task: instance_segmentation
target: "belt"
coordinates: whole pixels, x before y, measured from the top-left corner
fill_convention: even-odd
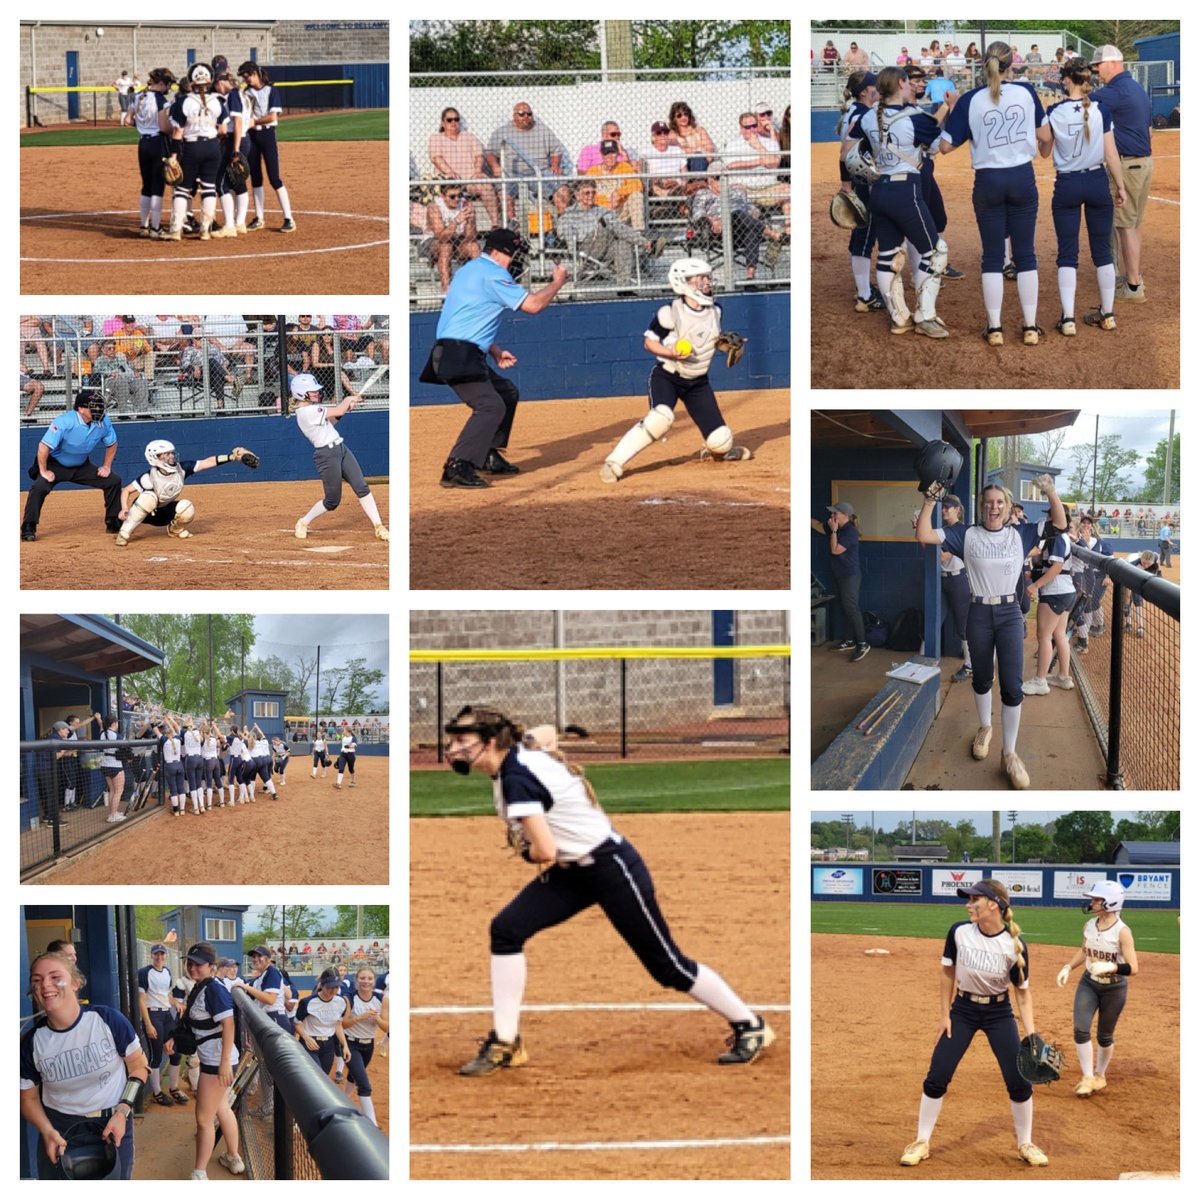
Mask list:
[[[909,177],[910,173],[906,173],[893,175],[881,175],[879,181],[880,182],[897,182],[906,181]]]
[[[1004,1003],[1008,1001],[1008,995],[1007,991],[994,995],[978,995],[967,992],[960,989],[956,989],[957,997],[971,1002],[976,1004],[985,1005]]]
[[[169,1012],[173,1010],[166,1008],[150,1008],[150,1012]]]
[[[996,605],[1011,603],[1016,600],[1016,595],[1011,595],[993,596],[987,597],[971,595],[971,604]]]
[[[116,1111],[115,1105],[114,1107],[70,1115],[91,1119],[109,1119]]]
[[[374,1044],[374,1039],[361,1039],[348,1037],[348,1041],[363,1045],[370,1045]]]
[[[601,853],[612,853],[624,840],[614,832],[611,836],[597,846],[590,852],[575,860],[559,862],[554,864],[561,868],[566,869],[574,867],[589,867],[595,864],[597,855]]]
[[[1148,153],[1145,155],[1119,155],[1120,161],[1139,160],[1151,157]]]
[[[1060,172],[1060,175],[1080,175],[1097,171],[1104,170],[1104,165],[1099,165],[1092,168],[1071,172]]]
[[[957,577],[963,574],[962,570],[954,572],[943,572],[942,578],[952,578]]]

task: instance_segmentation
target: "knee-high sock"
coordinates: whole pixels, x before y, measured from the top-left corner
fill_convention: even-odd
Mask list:
[[[1003,739],[1003,754],[1015,753],[1018,733],[1020,725],[1022,705],[1009,706],[1002,703],[1001,707]]]
[[[511,1043],[519,1036],[520,1014],[527,973],[526,955],[521,953],[513,955],[491,955],[490,966],[493,1006],[494,1030],[499,1040]]]
[[[253,187],[253,196],[256,215],[256,219],[262,219],[264,214],[264,188],[260,186],[258,187]]]
[[[235,219],[237,225],[245,225],[248,212],[250,197],[249,191],[246,191],[236,197],[236,206]]]
[[[217,199],[215,195],[204,195],[201,204],[202,215],[211,221],[215,216]]]
[[[964,665],[971,668],[971,660],[969,644],[965,638],[962,642],[963,651]]]
[[[927,1142],[931,1140],[944,1098],[931,1098],[922,1094],[920,1105],[918,1122],[917,1139]]]
[[[178,1064],[170,1064],[168,1072],[169,1087],[177,1090],[179,1081],[179,1071],[180,1069]]]
[[[1010,1101],[1018,1147],[1032,1141],[1033,1113],[1032,1098],[1022,1102]]]
[[[372,493],[369,493],[365,496],[360,498],[360,503],[364,511],[374,525],[378,525],[382,523],[374,497]]]
[[[163,200],[163,196],[152,196],[150,206],[150,221],[152,226],[159,227],[161,223]]]
[[[152,1092],[156,1094],[161,1091],[161,1068],[150,1068],[149,1075],[149,1081],[151,1085]]]
[[[1099,1046],[1097,1050],[1097,1056],[1095,1074],[1101,1075],[1105,1075],[1114,1053],[1115,1045]]]
[[[1058,272],[1058,283],[1062,316],[1073,317],[1076,291],[1077,273],[1076,268],[1070,267],[1059,267]]]
[[[856,295],[861,299],[867,299],[870,294],[870,258],[852,255],[850,259],[853,276],[856,288]]]
[[[152,198],[148,196],[142,195],[139,200],[139,222],[143,226],[148,225],[151,212],[151,204]]]
[[[1018,274],[1017,278],[1018,292],[1023,318],[1023,324],[1027,326],[1036,325],[1038,297],[1038,271],[1025,271]]]
[[[234,196],[230,193],[226,192],[220,196],[220,201],[224,223],[227,225],[234,223]]]
[[[1112,312],[1115,293],[1116,269],[1112,263],[1097,268],[1097,279],[1100,296],[1100,306],[1102,312]]]
[[[730,1022],[754,1022],[754,1015],[745,1003],[715,971],[703,964],[698,963],[696,979],[689,994]]]
[[[983,299],[989,328],[998,328],[1001,324],[1001,313],[1004,291],[1004,276],[1001,272],[989,273],[982,274]]]
[[[1094,1074],[1093,1047],[1090,1040],[1082,1044],[1076,1043],[1075,1048],[1080,1066],[1081,1076],[1086,1078]]]
[[[973,693],[977,710],[979,727],[990,727],[992,723],[992,714],[991,689],[985,694]]]
[[[358,1101],[361,1108],[371,1122],[378,1127],[379,1122],[376,1117],[372,1097],[368,1096],[362,1096],[361,1093],[358,1097]]]
[[[276,194],[282,210],[285,219],[292,219],[292,214],[290,204],[290,200],[286,186],[277,189]]]
[[[306,524],[311,524],[315,519],[328,511],[326,508],[323,499],[315,503],[303,519]]]

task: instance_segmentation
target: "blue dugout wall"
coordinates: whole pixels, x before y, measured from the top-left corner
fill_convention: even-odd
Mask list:
[[[810,879],[811,901],[963,904],[955,890],[991,877],[1007,885],[1014,904],[1024,907],[1079,907],[1084,893],[1100,880],[1114,880],[1127,890],[1126,904],[1135,908],[1179,909],[1180,905],[1180,866],[1151,867],[1098,864],[1071,864],[1011,866],[984,864],[947,864],[845,863],[812,863]]]
[[[113,467],[126,483],[147,470],[144,449],[151,440],[166,439],[175,444],[179,459],[199,459],[243,446],[257,453],[263,462],[255,472],[234,462],[191,477],[188,487],[225,483],[317,480],[312,447],[293,421],[279,417],[243,417],[115,422],[119,446]],[[368,479],[389,475],[389,414],[385,409],[350,413],[337,424]],[[37,447],[47,429],[35,426],[20,430],[21,490],[28,491],[31,482],[26,469],[36,459]],[[93,462],[102,463],[103,451],[99,449],[92,454]]]
[[[568,399],[645,394],[649,374],[656,360],[643,349],[644,333],[655,311],[668,297],[554,305],[535,317],[519,313],[502,320],[497,341],[517,356],[519,365],[503,374],[518,387],[522,400]],[[719,296],[723,327],[749,338],[743,358],[736,368],[728,371],[722,363],[713,369],[712,378],[718,395],[723,391],[790,387],[790,293],[769,293]],[[419,379],[435,337],[440,312],[413,312],[410,321],[410,390],[412,406],[459,403],[449,387],[422,383]]]

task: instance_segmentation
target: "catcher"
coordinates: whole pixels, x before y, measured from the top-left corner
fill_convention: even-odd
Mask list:
[[[1036,1035],[1028,974],[1028,951],[1012,915],[1007,888],[997,880],[989,878],[956,891],[965,901],[970,920],[953,923],[948,932],[941,960],[940,1015],[935,1044],[920,1103],[916,1139],[907,1146],[899,1163],[914,1167],[929,1156],[929,1146],[945,1094],[976,1033],[983,1030],[999,1066],[1010,1101],[1018,1154],[1029,1165],[1046,1166],[1049,1158],[1032,1142],[1032,1082],[1051,1082],[1061,1069],[1062,1054]],[[1009,997],[1011,983],[1027,1038],[1021,1043]],[[984,1099],[972,1096],[971,1124],[984,1118]],[[1037,1065],[1026,1077],[1017,1059]]]
[[[195,510],[191,501],[181,495],[186,480],[195,473],[236,461],[251,469],[258,469],[260,458],[248,449],[235,448],[231,453],[211,456],[202,460],[177,460],[175,446],[167,440],[154,440],[145,447],[145,458],[151,468],[122,490],[120,518],[123,522],[115,540],[116,547],[126,547],[135,529],[144,522],[154,526],[166,526],[169,536],[183,539],[193,536],[187,526],[194,520]]]
[[[599,472],[604,483],[616,483],[624,476],[628,462],[654,442],[664,440],[674,421],[675,404],[681,400],[704,439],[700,459],[731,462],[752,459],[751,449],[734,443],[733,433],[725,423],[708,376],[709,365],[718,350],[726,355],[726,365],[732,369],[741,359],[747,339],[733,332],[721,332],[721,310],[712,299],[711,266],[700,258],[679,258],[670,266],[668,279],[677,299],[659,308],[645,333],[644,348],[660,360],[652,370],[649,383],[649,413],[623,436]]]

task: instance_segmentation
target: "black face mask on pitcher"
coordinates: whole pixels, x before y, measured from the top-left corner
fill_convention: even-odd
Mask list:
[[[472,767],[486,747],[484,743],[480,743],[475,749],[475,753],[470,757],[456,757],[451,759],[450,763],[452,770],[461,775],[465,776],[469,774]]]

